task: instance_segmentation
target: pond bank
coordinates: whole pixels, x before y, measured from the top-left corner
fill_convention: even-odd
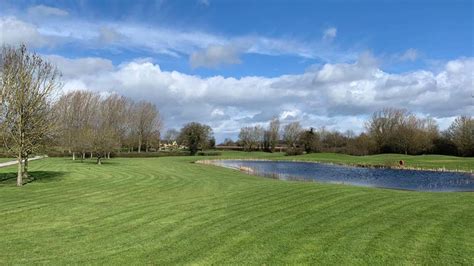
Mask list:
[[[213,165],[238,170],[248,174],[276,179],[292,181],[315,181],[328,183],[345,184],[360,186],[385,188],[403,190],[408,190],[432,192],[470,192],[474,191],[474,174],[461,172],[435,171],[427,171],[403,169],[368,167],[360,167],[347,165],[309,162],[274,160],[248,160],[230,159],[228,160],[201,160],[196,163]]]
[[[384,169],[408,170],[417,171],[424,171],[443,172],[464,173],[468,173],[472,174],[474,171],[472,170],[452,169],[448,169],[443,167],[437,168],[429,168],[415,167],[404,165],[405,166],[391,165],[382,164],[362,163],[354,163],[338,162],[334,162],[311,160],[307,160],[285,159],[273,159],[251,158],[243,158],[245,159],[237,158],[219,158],[217,159],[196,160],[195,163],[202,164],[213,164],[213,161],[228,160],[256,161],[282,161],[295,162],[314,163],[332,165],[337,165],[357,167],[363,168]]]

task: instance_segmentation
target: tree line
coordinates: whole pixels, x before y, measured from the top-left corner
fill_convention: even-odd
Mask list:
[[[35,177],[28,174],[28,162],[32,154],[42,153],[55,148],[70,154],[73,160],[79,159],[84,160],[86,156],[95,157],[98,164],[102,164],[102,158],[110,158],[112,152],[146,152],[159,149],[163,122],[158,109],[153,103],[145,101],[136,102],[121,95],[99,93],[83,90],[61,93],[61,74],[56,67],[35,53],[29,52],[25,45],[15,46],[3,46],[0,51],[0,136],[8,155],[16,157],[18,162],[17,185],[21,186]],[[194,122],[185,125],[180,131],[171,132],[169,138],[173,138],[181,144],[186,145],[192,155],[203,149],[215,146],[215,141],[212,130],[209,126]]]
[[[17,185],[21,186],[35,177],[28,174],[28,162],[31,155],[56,147],[67,150],[75,160],[77,153],[83,160],[87,153],[97,158],[97,163],[101,164],[103,158],[110,157],[110,153],[118,150],[125,146],[130,150],[135,149],[148,151],[149,147],[159,142],[162,122],[159,112],[155,105],[147,101],[136,102],[116,94],[104,95],[88,91],[75,91],[60,95],[61,81],[61,74],[56,67],[35,53],[30,53],[24,44],[18,47],[2,46],[0,53],[0,136],[3,142],[4,149],[8,155],[16,157],[18,162],[17,179]]]
[[[282,127],[277,117],[271,120],[267,128],[260,125],[240,128],[239,139],[236,144],[230,140],[224,141],[224,145],[240,145],[245,151],[260,150],[274,152],[276,145],[284,146],[287,154],[293,155],[316,152],[338,152],[356,155],[365,155],[382,153],[421,154],[440,154],[466,156],[474,156],[474,119],[470,116],[458,116],[447,130],[441,131],[433,118],[420,118],[404,109],[386,108],[374,113],[365,125],[365,131],[357,135],[351,131],[342,132],[327,130],[323,127],[317,130],[314,128],[304,129],[298,121],[289,123]]]
[[[60,97],[54,106],[54,113],[56,111],[59,146],[71,153],[74,161],[77,153],[84,160],[87,154],[97,157],[97,163],[101,164],[101,158],[110,158],[111,153],[125,149],[129,151],[148,151],[150,147],[157,147],[160,140],[160,131],[162,127],[162,120],[156,105],[146,101],[135,102],[128,98],[116,94],[104,95],[88,91],[73,91]]]

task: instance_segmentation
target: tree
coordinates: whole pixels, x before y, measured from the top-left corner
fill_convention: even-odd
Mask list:
[[[125,114],[127,105],[127,99],[116,94],[112,94],[96,104],[95,109],[93,123],[93,149],[97,157],[97,163],[101,165],[101,158],[110,158],[110,153],[115,150],[119,149],[121,146],[121,140],[126,131],[126,118]]]
[[[377,148],[377,152],[395,152],[409,154],[417,154],[430,152],[434,146],[434,141],[437,137],[439,133],[437,123],[431,118],[422,119],[414,115],[403,109],[386,108],[373,114],[372,118],[366,125],[368,133],[375,143]]]
[[[139,154],[144,143],[146,152],[148,151],[150,139],[155,132],[156,135],[156,131],[160,131],[162,126],[162,122],[158,111],[155,105],[148,102],[142,101],[134,105],[133,112],[133,119],[132,117],[133,125],[133,131],[137,138],[138,142],[138,150]]]
[[[220,144],[218,145],[225,146],[235,146],[236,144],[233,140],[229,138],[225,138],[223,142]]]
[[[41,146],[42,142],[52,130],[54,123],[51,100],[54,92],[60,87],[60,74],[54,66],[37,55],[28,51],[24,44],[17,48],[7,46],[3,46],[0,56],[1,93],[2,107],[1,117],[4,140],[6,147],[11,153],[16,155],[18,161],[17,186],[23,186],[23,177],[28,177],[28,169],[23,168],[27,163],[29,155],[34,152]]]
[[[210,140],[213,136],[212,128],[207,125],[201,124],[196,122],[192,122],[187,124],[181,129],[180,134],[178,138],[178,142],[183,145],[187,146],[189,150],[191,155],[195,155],[198,150],[202,150],[208,148]]]
[[[368,134],[374,139],[377,148],[379,153],[386,152],[397,152],[394,148],[396,145],[397,130],[399,126],[407,115],[407,111],[403,109],[385,108],[381,110],[373,113],[371,120],[367,122],[366,126]]]
[[[396,134],[393,136],[394,144],[392,150],[406,154],[410,153],[411,154],[416,153],[419,149],[420,143],[418,142],[420,133],[421,121],[414,115],[410,115],[402,117],[400,122],[397,124],[396,128],[393,133]]]
[[[270,122],[268,129],[268,140],[269,148],[271,152],[274,152],[278,143],[280,139],[280,123],[279,119],[275,117]]]
[[[245,127],[241,128],[241,130],[239,134],[239,138],[243,146],[245,151],[251,151],[259,146],[263,141],[264,134],[264,130],[263,127],[259,126],[249,127]]]
[[[177,140],[179,135],[179,131],[175,129],[170,129],[168,130],[167,130],[164,136],[164,140],[170,144]]]
[[[449,129],[442,132],[435,137],[433,141],[433,148],[432,153],[436,154],[453,155],[458,155],[458,151],[456,145],[452,140],[451,136]]]
[[[349,139],[347,145],[346,151],[348,154],[361,156],[362,155],[368,155],[372,153],[375,148],[375,145],[372,138],[365,133],[363,133],[358,136]]]
[[[239,141],[243,147],[245,151],[251,151],[255,144],[252,140],[252,127],[244,127],[240,129],[239,136]]]
[[[322,139],[322,143],[326,150],[333,152],[341,152],[347,144],[348,140],[347,136],[337,131],[327,131],[325,134],[324,138]]]
[[[123,134],[121,142],[124,147],[128,148],[128,152],[131,152],[136,143],[137,138],[135,134],[136,130],[134,130],[135,120],[134,121],[135,117],[134,114],[135,104],[132,100],[127,98],[126,100],[126,104],[125,108],[126,110],[124,116],[124,134]]]
[[[299,122],[292,122],[284,127],[283,136],[283,138],[289,149],[290,148],[295,148],[299,138],[302,131],[302,128]]]
[[[474,156],[474,119],[469,116],[460,116],[455,119],[449,128],[448,131],[449,136],[453,143],[456,145],[459,155],[464,156]]]
[[[308,153],[318,152],[320,149],[320,145],[319,136],[314,130],[314,128],[310,128],[309,130],[304,130],[306,131],[302,132],[300,137],[300,141],[303,146],[304,150]]]
[[[82,153],[82,159],[84,159],[86,151],[92,151],[93,147],[93,133],[92,120],[97,110],[100,101],[100,97],[98,94],[88,91],[79,91],[73,91],[62,96],[56,104],[55,109],[58,118],[57,120],[58,128],[60,135],[59,139],[62,146],[72,153],[72,159],[75,160],[76,151]]]
[[[215,149],[216,147],[216,139],[214,137],[210,137],[209,142],[209,148],[211,149]]]

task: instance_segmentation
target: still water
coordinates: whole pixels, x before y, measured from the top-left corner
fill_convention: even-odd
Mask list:
[[[422,191],[474,191],[474,174],[470,173],[443,172],[394,169],[372,168],[367,168],[327,164],[304,162],[274,161],[228,160],[215,160],[212,164],[229,168],[245,170],[252,174],[286,180],[294,180],[315,181],[363,186]]]

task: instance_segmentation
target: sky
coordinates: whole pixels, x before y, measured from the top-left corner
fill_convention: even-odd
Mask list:
[[[108,93],[118,93],[136,100],[146,100],[157,104],[164,121],[165,129],[176,128],[193,121],[209,124],[213,129],[218,142],[226,138],[236,139],[241,126],[266,125],[271,118],[279,117],[283,124],[299,120],[304,127],[325,128],[343,131],[352,130],[358,133],[364,130],[364,121],[375,111],[385,107],[405,108],[422,117],[433,117],[444,130],[457,115],[474,115],[474,2],[454,0],[386,1],[339,0],[329,1],[276,0],[246,1],[217,0],[147,1],[104,0],[48,1],[0,0],[0,44],[15,45],[23,43],[55,64],[63,74],[63,91],[86,90]]]

